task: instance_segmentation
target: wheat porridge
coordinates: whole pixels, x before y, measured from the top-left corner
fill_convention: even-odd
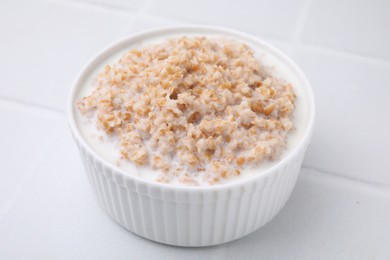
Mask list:
[[[131,174],[135,174],[159,182],[194,186],[226,183],[245,175],[256,174],[263,169],[270,167],[296,142],[300,132],[297,126],[300,121],[299,94],[293,80],[289,81],[289,75],[277,74],[256,55],[254,50],[247,45],[236,40],[220,37],[197,37],[177,37],[132,49],[122,54],[120,58],[112,61],[94,75],[80,94],[76,106],[79,112],[78,119],[82,133],[103,157]]]

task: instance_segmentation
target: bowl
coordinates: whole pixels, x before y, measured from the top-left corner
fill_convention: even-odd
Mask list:
[[[251,35],[229,29],[207,26],[182,26],[157,29],[132,35],[110,46],[98,54],[83,68],[73,84],[70,95],[68,107],[69,126],[80,153],[83,164],[93,191],[100,205],[111,218],[125,228],[140,236],[151,240],[170,245],[195,247],[221,244],[241,238],[257,230],[268,222],[282,209],[289,197],[295,185],[305,153],[311,137],[315,113],[314,98],[309,81],[295,63],[280,51],[263,41]],[[299,86],[294,86],[301,88],[304,94],[304,104],[307,108],[307,122],[301,138],[294,147],[273,166],[252,176],[225,184],[210,186],[192,187],[166,184],[150,181],[124,171],[113,164],[105,160],[90,146],[81,133],[76,122],[76,113],[75,102],[77,95],[87,79],[95,69],[101,67],[104,61],[144,42],[158,41],[162,39],[181,35],[221,35],[239,40],[255,47],[260,48],[268,55],[279,60],[299,81]]]

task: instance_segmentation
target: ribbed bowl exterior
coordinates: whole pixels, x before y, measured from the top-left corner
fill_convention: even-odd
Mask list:
[[[228,242],[242,237],[258,229],[274,217],[286,203],[295,185],[302,161],[311,137],[314,122],[315,110],[314,98],[309,82],[303,73],[294,62],[278,50],[255,37],[229,29],[209,26],[184,26],[158,29],[133,35],[110,46],[97,55],[86,65],[77,78],[70,93],[68,112],[69,116],[69,125],[80,152],[87,175],[93,191],[102,207],[112,219],[129,230],[143,237],[162,243],[179,246],[209,246]],[[266,51],[283,61],[288,67],[300,80],[301,86],[306,92],[307,109],[309,115],[307,128],[303,137],[293,150],[273,167],[243,181],[238,181],[223,185],[208,187],[189,187],[171,186],[144,180],[130,173],[124,172],[101,158],[88,144],[80,132],[76,123],[74,103],[78,92],[82,87],[88,75],[107,58],[135,42],[141,42],[152,37],[169,36],[189,33],[227,35],[260,46]]]
[[[111,218],[124,227],[142,237],[165,244],[194,247],[215,245],[225,243],[242,237],[253,232],[263,226],[275,216],[286,203],[295,185],[307,144],[301,146],[301,150],[289,157],[281,167],[277,167],[265,177],[256,179],[252,181],[222,189],[199,190],[193,189],[177,189],[173,187],[149,184],[136,179],[126,178],[112,167],[108,167],[95,158],[75,137],[87,175],[93,191],[102,208],[106,211]]]

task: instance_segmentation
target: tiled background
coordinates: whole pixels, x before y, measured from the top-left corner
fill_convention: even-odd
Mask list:
[[[390,253],[390,2],[385,0],[323,0],[292,0],[188,1],[174,0],[160,1],[92,0],[70,1],[19,0],[0,1],[0,259],[7,259],[118,259],[260,259],[390,259]],[[287,53],[304,69],[313,85],[318,108],[315,132],[296,189],[287,205],[276,218],[259,231],[238,241],[216,247],[196,249],[175,248],[147,241],[128,232],[112,222],[98,206],[85,178],[78,155],[67,128],[65,115],[66,99],[71,83],[83,64],[99,50],[114,41],[131,33],[156,27],[189,23],[220,25],[248,32],[267,40]]]

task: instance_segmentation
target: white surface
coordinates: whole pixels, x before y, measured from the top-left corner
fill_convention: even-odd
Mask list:
[[[123,0],[111,6],[109,0],[100,0],[98,4],[79,1],[0,1],[0,132],[0,150],[2,167],[0,173],[0,259],[48,258],[69,259],[106,259],[110,258],[181,259],[235,259],[239,258],[258,259],[388,259],[390,255],[390,190],[389,135],[390,121],[386,111],[390,111],[390,95],[389,78],[390,66],[389,49],[390,36],[388,32],[390,1],[338,1],[334,3],[319,0],[297,1],[285,17],[282,5],[278,8],[270,1],[251,2],[239,1],[240,5],[226,3],[218,13],[218,19],[204,18],[198,14],[204,10],[171,3],[169,9],[178,14],[174,16],[152,1],[130,4]],[[300,64],[311,79],[317,99],[318,117],[316,131],[297,185],[290,200],[278,216],[262,229],[243,239],[222,246],[200,249],[184,249],[157,244],[137,237],[112,222],[98,206],[89,187],[75,147],[68,132],[63,111],[69,87],[78,70],[97,50],[127,34],[137,30],[168,24],[181,24],[189,21],[231,26],[259,35],[284,50]],[[238,7],[243,18],[232,20],[232,14]],[[21,127],[27,127],[26,136],[21,136]],[[348,134],[338,134],[339,129],[348,130]],[[261,9],[269,12],[261,17]],[[278,22],[273,23],[271,17],[277,17]]]
[[[311,43],[363,54],[374,56],[379,59],[390,59],[390,42],[389,31],[390,17],[389,15],[390,9],[388,0],[329,0],[327,1],[313,1],[312,7],[305,24],[305,33],[303,37],[304,40]]]
[[[123,32],[123,26],[130,18],[129,14],[122,12],[113,13],[102,8],[93,6],[79,6],[62,3],[57,3],[38,1],[20,0],[16,1],[0,1],[0,29],[1,33],[0,64],[1,75],[0,80],[0,96],[30,103],[63,110],[69,90],[75,76],[92,55],[119,37]]]
[[[305,162],[309,166],[344,175],[352,178],[383,185],[390,185],[390,166],[388,158],[390,154],[390,99],[390,63],[377,62],[358,57],[342,55],[329,52],[325,50],[315,50],[308,48],[298,48],[292,56],[312,80],[311,80],[316,98],[318,118],[314,137]]]

